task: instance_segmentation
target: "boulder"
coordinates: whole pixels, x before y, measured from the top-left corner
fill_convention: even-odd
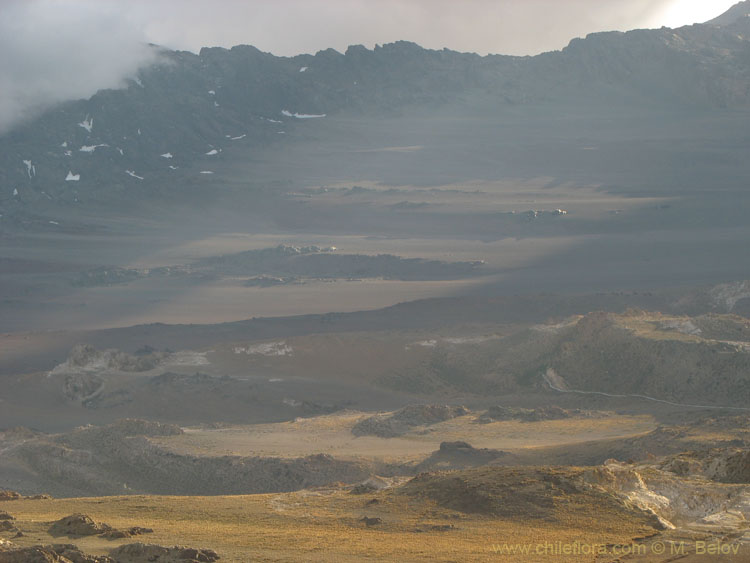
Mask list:
[[[180,546],[166,547],[154,544],[146,544],[138,542],[126,544],[114,549],[109,553],[119,563],[146,563],[156,561],[160,563],[210,563],[221,558],[212,549],[192,548]]]
[[[96,535],[111,531],[112,527],[103,523],[97,523],[87,515],[79,513],[67,516],[53,523],[49,529],[49,533],[54,536],[87,536]]]

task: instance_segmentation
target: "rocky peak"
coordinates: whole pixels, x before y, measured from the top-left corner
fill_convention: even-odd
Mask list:
[[[708,25],[718,26],[721,27],[730,25],[750,16],[750,0],[743,0],[736,4],[719,16],[704,23]]]

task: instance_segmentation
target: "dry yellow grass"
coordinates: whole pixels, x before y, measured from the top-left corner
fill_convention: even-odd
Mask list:
[[[705,341],[705,339],[697,335],[684,333],[677,330],[671,330],[663,328],[664,323],[674,322],[673,323],[687,322],[691,318],[683,316],[673,316],[650,312],[642,315],[618,316],[617,319],[618,323],[627,328],[633,331],[636,336],[655,340],[670,340],[674,341],[696,343]]]
[[[482,424],[475,423],[476,414],[457,418],[426,427],[417,427],[403,436],[395,438],[381,438],[373,436],[353,436],[350,428],[359,420],[369,415],[348,412],[280,423],[233,427],[218,429],[189,429],[184,435],[152,439],[160,444],[177,452],[201,455],[253,455],[295,457],[318,453],[327,453],[342,459],[365,459],[385,461],[419,461],[438,449],[442,441],[464,440],[476,447],[512,450],[569,444],[640,435],[657,427],[653,417],[645,415],[629,416],[612,414],[606,417],[578,418],[533,422],[505,421]]]
[[[507,556],[496,551],[500,545],[551,543],[625,544],[649,531],[642,520],[623,514],[602,514],[594,503],[575,506],[564,503],[555,509],[550,519],[497,518],[479,515],[469,515],[440,507],[435,502],[390,491],[358,496],[342,490],[331,489],[292,493],[244,496],[187,497],[134,496],[98,498],[11,501],[0,504],[0,508],[14,514],[26,536],[16,541],[23,546],[54,541],[46,532],[49,522],[75,512],[81,512],[117,527],[137,525],[154,528],[154,533],[143,537],[142,541],[167,545],[178,544],[215,549],[225,562],[266,561],[498,561],[594,561],[594,557],[537,555]],[[104,554],[126,540],[109,541],[97,538],[74,540],[83,550],[95,554]],[[381,518],[383,524],[369,528],[358,520],[364,516]],[[454,524],[454,529],[432,532],[428,526]],[[378,504],[367,504],[374,497],[378,498]],[[570,499],[571,504],[581,503],[581,499]]]

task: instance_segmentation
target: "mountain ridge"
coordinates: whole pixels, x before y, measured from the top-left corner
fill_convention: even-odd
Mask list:
[[[290,57],[277,57],[248,45],[204,48],[197,54],[160,49],[159,62],[143,69],[121,90],[101,90],[89,99],[64,103],[0,137],[0,208],[2,228],[15,216],[32,213],[37,205],[80,206],[89,202],[158,197],[163,190],[184,194],[187,185],[204,194],[214,189],[213,166],[235,147],[266,147],[315,132],[314,121],[337,115],[397,116],[412,109],[435,113],[446,107],[470,109],[478,98],[493,112],[505,112],[507,108],[540,104],[599,106],[607,108],[680,107],[687,111],[747,108],[750,97],[750,24],[750,19],[727,16],[749,8],[741,3],[727,13],[723,25],[699,24],[680,28],[596,33],[570,42],[564,49],[531,57],[488,55],[426,49],[405,40],[368,49],[360,45],[350,46],[343,54],[331,49]],[[181,185],[177,192],[167,188]]]

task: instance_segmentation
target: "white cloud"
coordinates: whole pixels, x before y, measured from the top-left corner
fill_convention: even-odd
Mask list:
[[[154,54],[146,42],[197,52],[201,47],[249,44],[278,55],[310,53],[331,47],[343,52],[351,44],[370,46],[401,40],[414,41],[427,48],[506,54],[532,54],[564,47],[570,39],[598,31],[681,25],[709,19],[726,10],[733,0],[519,0],[274,0],[106,0],[0,0],[0,135],[20,121],[60,101],[89,97],[99,89],[121,87],[123,78],[134,75],[139,67],[153,60]]]
[[[740,0],[674,0],[665,3],[654,16],[654,24],[670,27],[677,27],[694,23],[707,21],[714,18],[727,10]]]
[[[0,135],[24,119],[30,117],[59,102],[74,99],[88,98],[101,88],[116,88],[123,85],[123,79],[134,75],[139,67],[155,59],[154,49],[148,47],[144,33],[116,4],[105,2],[89,2],[81,0],[3,0],[0,9],[0,83]]]

